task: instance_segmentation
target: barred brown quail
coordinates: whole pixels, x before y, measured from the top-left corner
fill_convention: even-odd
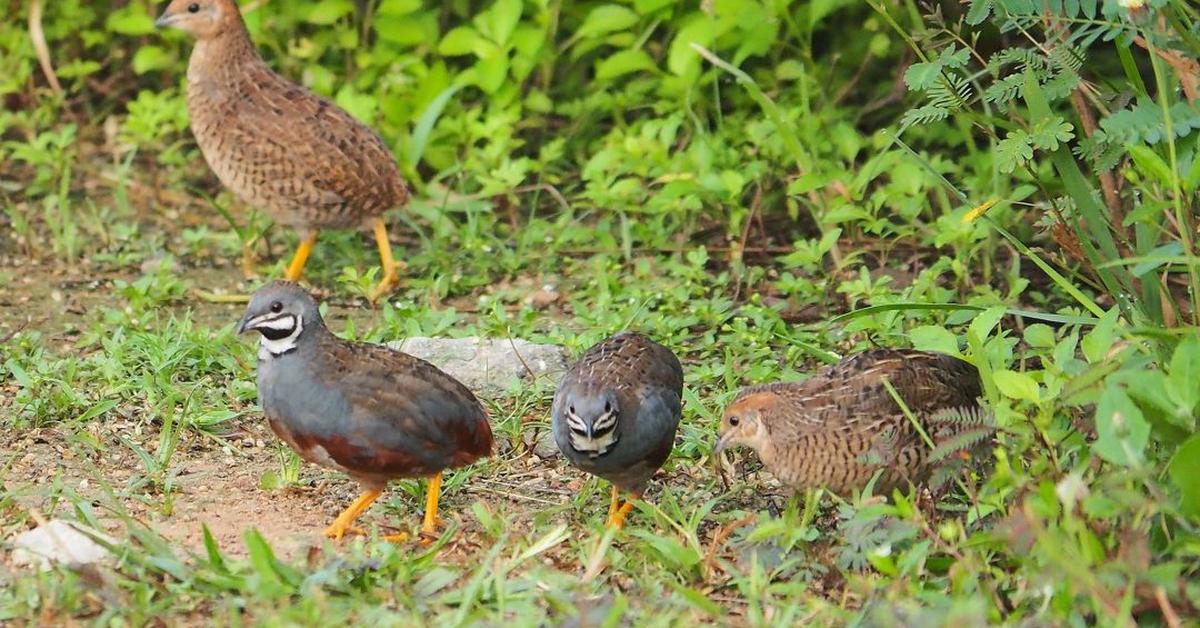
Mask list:
[[[361,485],[363,492],[324,532],[328,537],[339,538],[352,529],[352,522],[378,497],[391,479],[430,477],[422,534],[435,533],[442,470],[471,464],[492,452],[492,435],[486,412],[478,400],[463,384],[426,361],[386,347],[342,340],[326,328],[313,297],[293,282],[274,282],[257,290],[239,324],[237,332],[256,331],[261,335],[258,353],[257,380],[260,404],[274,433],[309,462],[347,473]]]
[[[560,450],[572,465],[612,482],[608,526],[621,527],[633,504],[631,500],[619,505],[619,489],[639,499],[648,480],[664,463],[671,452],[680,417],[683,376],[681,364],[672,351],[637,332],[622,332],[590,348],[564,376],[555,394],[552,409],[552,430]]]
[[[381,257],[383,278],[370,295],[372,302],[390,290],[398,277],[382,213],[406,204],[410,195],[393,156],[380,136],[335,104],[272,71],[257,52],[234,0],[173,0],[155,25],[185,30],[196,39],[187,70],[187,98],[192,131],[204,157],[221,182],[246,203],[263,209],[276,221],[298,231],[301,243],[286,272],[286,279],[298,280],[321,229],[372,228]]]
[[[980,405],[981,385],[976,367],[962,360],[944,354],[902,349],[872,349],[821,370],[805,381],[762,385],[743,389],[727,408],[722,419],[716,452],[736,443],[755,449],[766,467],[777,479],[796,489],[824,487],[841,494],[864,487],[877,472],[882,472],[875,488],[883,492],[910,482],[916,485],[928,481],[938,464],[954,453],[962,453],[994,432],[991,419]],[[883,381],[889,382],[932,442],[926,442],[887,389]]]

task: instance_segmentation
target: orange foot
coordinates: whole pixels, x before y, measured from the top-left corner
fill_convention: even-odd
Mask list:
[[[323,532],[326,537],[339,541],[346,533],[363,534],[362,530],[352,525],[355,521],[381,494],[380,490],[370,490],[364,492],[341,513]]]

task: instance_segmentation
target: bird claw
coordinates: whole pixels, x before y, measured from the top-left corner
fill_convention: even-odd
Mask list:
[[[421,546],[427,546],[439,539],[441,535],[439,529],[443,528],[445,523],[440,517],[436,517],[432,525],[423,525],[419,533]]]
[[[628,514],[632,509],[634,505],[632,501],[627,501],[615,511],[611,513],[606,524],[609,527],[620,529],[624,527],[626,518]]]
[[[360,536],[366,536],[366,532],[358,527],[346,524],[340,524],[336,521],[325,529],[323,533],[326,537],[336,541],[339,541],[348,533]]]
[[[384,269],[385,273],[378,285],[368,294],[368,300],[371,304],[375,304],[379,299],[391,293],[398,284],[399,276],[399,271],[403,263],[397,262],[392,264],[390,268]]]

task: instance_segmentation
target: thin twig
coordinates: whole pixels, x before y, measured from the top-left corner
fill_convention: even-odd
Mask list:
[[[1181,624],[1181,620],[1168,599],[1165,589],[1161,586],[1157,586],[1154,590],[1154,595],[1161,612],[1163,619],[1169,628],[1180,628]]]
[[[1124,213],[1117,190],[1116,179],[1111,170],[1103,170],[1098,173],[1103,195],[1109,210],[1110,220],[1113,228],[1119,236],[1123,248],[1129,236],[1124,225]],[[1093,136],[1097,128],[1095,117],[1083,94],[1083,85],[1073,91],[1070,97],[1071,102],[1079,118],[1084,131],[1088,139]]]
[[[63,97],[64,91],[59,82],[52,64],[49,48],[46,41],[42,23],[42,11],[41,0],[31,0],[29,9],[28,28],[31,40],[34,46],[40,66],[51,88],[57,96]]]

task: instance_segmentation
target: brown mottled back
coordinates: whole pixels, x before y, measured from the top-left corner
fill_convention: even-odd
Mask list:
[[[358,227],[387,210],[405,204],[409,194],[390,151],[377,134],[336,105],[273,72],[260,57],[232,0],[218,0],[208,3],[224,13],[211,32],[199,33],[190,59],[187,96],[192,130],[205,158],[220,180],[246,203],[266,210],[275,220],[299,230]]]
[[[823,486],[842,493],[863,487],[878,470],[884,469],[876,490],[928,480],[935,465],[948,452],[931,450],[883,384],[888,380],[938,449],[959,450],[957,444],[977,441],[992,429],[980,406],[981,388],[977,370],[967,362],[946,355],[912,350],[873,349],[821,370],[803,382],[770,384],[745,388],[727,408],[723,422],[723,441],[747,444],[757,450],[767,468],[783,482],[798,488]],[[982,432],[974,438],[970,432]]]

